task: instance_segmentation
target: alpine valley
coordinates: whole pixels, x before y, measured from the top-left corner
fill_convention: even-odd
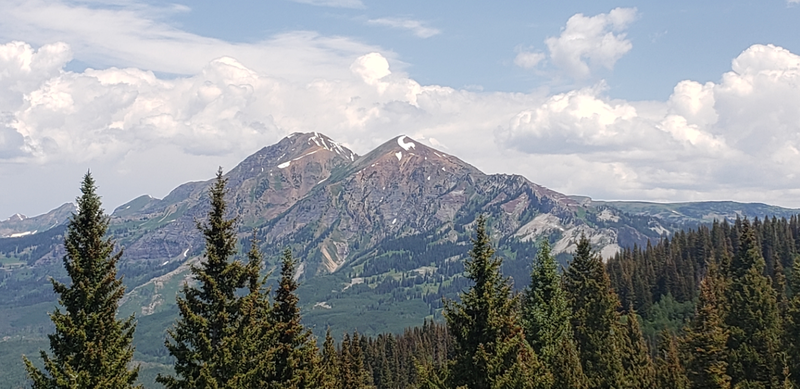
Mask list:
[[[456,157],[434,149],[405,136],[395,137],[362,157],[320,133],[295,133],[253,154],[227,173],[229,216],[237,218],[241,253],[247,252],[254,236],[267,258],[267,268],[276,276],[279,254],[288,246],[301,261],[296,272],[304,320],[320,336],[329,326],[335,335],[354,330],[369,335],[420,325],[426,319],[441,319],[442,297],[452,299],[468,285],[461,276],[476,216],[484,213],[500,256],[504,258],[503,273],[513,278],[517,289],[526,285],[537,243],[548,239],[559,262],[567,263],[582,233],[603,257],[613,256],[621,247],[644,246],[674,232],[716,220],[764,217],[790,217],[800,211],[765,205],[724,202],[665,204],[634,202],[598,202],[586,197],[565,195],[533,183],[520,175],[486,174]],[[203,258],[203,238],[196,227],[207,215],[209,181],[181,184],[162,200],[142,195],[111,212],[111,237],[124,252],[120,265],[127,291],[119,309],[121,317],[136,314],[135,359],[144,362],[141,380],[149,381],[170,364],[164,344],[165,331],[176,318],[175,296],[185,282],[191,282],[189,267]],[[0,364],[3,368],[0,387],[14,387],[25,380],[19,354],[33,355],[48,347],[46,334],[53,332],[48,315],[56,305],[49,278],[67,281],[62,263],[65,226],[75,206],[67,203],[44,215],[28,218],[17,214],[0,223]]]

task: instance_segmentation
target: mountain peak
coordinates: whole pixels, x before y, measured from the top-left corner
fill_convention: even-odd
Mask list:
[[[460,176],[468,174],[479,176],[484,175],[480,170],[456,157],[425,145],[405,135],[400,135],[387,141],[366,155],[358,159],[352,166],[351,171],[371,171],[377,168],[383,169],[402,170],[410,169],[423,171],[438,171],[449,175],[454,174]]]
[[[283,139],[291,141],[294,145],[298,145],[304,141],[307,147],[313,148],[316,147],[333,152],[348,159],[352,162],[357,158],[356,154],[339,143],[333,140],[329,137],[323,134],[316,132],[305,133],[295,132]]]
[[[295,132],[282,139],[276,144],[264,147],[252,155],[248,157],[228,173],[233,180],[232,185],[266,172],[275,172],[283,170],[293,165],[305,165],[309,163],[316,163],[327,164],[331,161],[335,161],[335,165],[351,163],[357,159],[358,155],[326,135],[317,132],[303,133]]]
[[[11,222],[17,221],[21,221],[26,219],[28,218],[24,215],[18,213],[9,217],[6,221]]]
[[[405,138],[411,140],[405,135],[401,135],[396,138],[397,143],[400,147],[407,151],[416,147],[415,143],[410,141],[409,142],[405,142]]]

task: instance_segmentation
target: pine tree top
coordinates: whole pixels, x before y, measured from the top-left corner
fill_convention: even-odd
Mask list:
[[[69,285],[51,279],[54,290],[59,296],[59,303],[67,312],[58,308],[49,315],[55,326],[55,333],[49,336],[52,357],[42,350],[41,355],[45,363],[44,371],[37,369],[28,359],[24,358],[27,372],[33,383],[34,388],[92,387],[133,388],[138,375],[138,367],[129,370],[133,357],[132,339],[135,325],[133,316],[123,320],[116,320],[117,307],[124,294],[124,287],[121,280],[117,278],[116,265],[122,253],[113,254],[115,244],[105,236],[109,221],[102,208],[100,198],[96,192],[96,184],[88,171],[81,184],[82,195],[77,198],[78,212],[71,217],[68,225],[64,243],[66,251],[63,262],[71,281]]]

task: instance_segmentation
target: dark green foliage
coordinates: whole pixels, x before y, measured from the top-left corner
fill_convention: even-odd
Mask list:
[[[792,289],[794,294],[789,302],[787,310],[785,327],[788,361],[787,361],[790,377],[795,386],[800,388],[800,257],[795,257],[792,269]]]
[[[117,305],[124,294],[124,287],[117,277],[116,266],[123,252],[114,253],[114,243],[105,237],[109,221],[102,208],[93,178],[88,172],[84,177],[81,188],[82,196],[77,199],[78,212],[70,219],[64,241],[66,253],[62,261],[71,280],[71,286],[52,279],[53,290],[59,295],[59,304],[65,308],[63,313],[59,307],[49,316],[55,326],[55,333],[49,336],[52,357],[42,350],[40,354],[44,362],[44,370],[35,367],[29,359],[23,358],[34,388],[133,388],[140,368],[130,369],[133,353],[132,341],[135,325],[133,316],[123,320],[116,320]]]
[[[590,243],[586,237],[582,236],[577,246],[576,253],[564,277],[564,285],[572,312],[572,323],[583,369],[589,381],[589,386],[593,388],[619,388],[624,386],[624,372],[620,350],[620,327],[617,310],[619,304],[616,296],[611,289],[610,282],[600,257],[592,253]]]
[[[532,388],[548,386],[552,378],[524,340],[521,327],[517,322],[518,297],[512,294],[512,285],[500,273],[502,260],[494,255],[484,217],[480,216],[476,222],[476,233],[469,259],[465,262],[466,276],[475,283],[469,290],[461,294],[461,302],[447,302],[444,313],[449,332],[453,338],[454,352],[448,377],[448,386],[452,388],[463,386],[473,389],[506,388]],[[508,373],[525,374],[526,380],[515,380]]]
[[[730,283],[726,294],[729,308],[725,321],[730,331],[727,346],[729,350],[728,369],[732,385],[761,385],[765,387],[777,387],[782,366],[780,352],[781,323],[777,305],[775,290],[772,288],[770,278],[764,275],[765,263],[753,229],[748,222],[744,221],[741,234],[739,252],[734,256],[729,273],[731,274]]]
[[[686,389],[690,388],[690,384],[680,360],[679,352],[675,338],[668,330],[663,330],[660,336],[658,347],[655,360],[656,378],[656,388],[661,389]]]
[[[522,321],[524,326],[526,338],[534,351],[553,374],[553,386],[559,388],[585,388],[588,384],[582,369],[576,347],[573,332],[570,321],[570,311],[565,293],[561,286],[560,276],[558,275],[556,262],[550,251],[549,244],[544,241],[534,261],[530,286],[525,289],[522,304]]]
[[[444,325],[440,323],[425,321],[421,327],[409,328],[401,335],[381,334],[374,338],[361,336],[361,342],[366,345],[364,349],[364,357],[367,370],[371,371],[374,385],[379,388],[410,388],[437,382],[444,386],[447,370],[448,356],[451,352],[451,340]]]
[[[374,388],[372,377],[368,370],[369,366],[365,365],[364,352],[360,343],[361,338],[356,331],[352,338],[352,342],[349,334],[345,334],[341,346],[339,372],[339,381],[342,389],[369,389]]]
[[[320,378],[319,374],[316,342],[310,330],[306,329],[301,322],[300,311],[297,305],[298,299],[295,293],[298,285],[294,279],[295,267],[295,261],[290,250],[286,248],[282,258],[281,277],[275,296],[275,301],[272,311],[272,323],[275,336],[275,344],[269,353],[274,367],[274,376],[268,376],[267,382],[271,388],[289,388],[298,389],[318,387]]]
[[[339,367],[339,359],[330,329],[326,330],[326,337],[321,352],[320,365],[320,372],[321,376],[320,381],[320,389],[335,389],[340,388],[339,376],[340,372]]]
[[[236,383],[245,375],[243,360],[251,356],[242,354],[240,318],[241,298],[236,295],[237,291],[248,285],[248,276],[254,276],[243,263],[231,260],[236,251],[235,219],[226,219],[226,203],[224,198],[226,191],[226,180],[219,169],[216,181],[210,189],[211,207],[206,225],[197,223],[206,240],[205,259],[199,266],[193,265],[191,271],[199,286],[185,284],[177,302],[180,312],[180,318],[168,332],[171,339],[166,341],[166,347],[175,360],[175,376],[159,376],[157,380],[168,388],[217,388],[236,387]],[[251,281],[249,286],[255,286]]]
[[[625,385],[630,388],[649,388],[653,386],[655,382],[655,369],[646,343],[641,331],[638,318],[635,311],[630,308],[627,314],[623,333],[622,358],[623,366],[625,370]]]
[[[687,329],[683,340],[684,352],[686,356],[686,372],[693,388],[712,389],[730,389],[730,378],[727,374],[726,347],[729,334],[723,326],[723,305],[721,299],[723,295],[722,284],[715,265],[712,261],[707,267],[709,272],[700,284],[700,293],[696,315]]]
[[[678,332],[682,330],[694,314],[695,309],[695,305],[694,301],[677,302],[671,293],[661,297],[659,301],[652,305],[648,314],[642,324],[642,332],[651,344],[655,344],[660,332],[664,329],[668,329],[673,332]]]
[[[259,277],[263,266],[263,260],[255,234],[250,243],[250,249],[248,253],[248,261],[244,276],[247,281],[248,293],[239,299],[239,318],[235,325],[235,334],[230,340],[234,355],[239,355],[238,372],[230,386],[244,388],[267,387],[274,371],[274,364],[270,357],[274,350],[275,339],[277,335],[272,320],[272,306],[269,300],[269,290],[265,286],[265,279]]]

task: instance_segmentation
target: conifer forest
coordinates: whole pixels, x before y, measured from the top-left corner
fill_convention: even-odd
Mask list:
[[[511,279],[502,273],[502,257],[495,252],[485,216],[477,214],[463,277],[469,282],[456,299],[443,301],[442,321],[430,321],[399,334],[362,335],[357,332],[327,335],[319,340],[302,322],[295,276],[298,260],[288,248],[282,252],[277,286],[269,287],[259,244],[250,244],[244,260],[237,259],[236,218],[229,218],[225,198],[227,181],[220,172],[208,193],[209,213],[196,224],[205,239],[204,260],[191,268],[194,283],[185,283],[178,298],[179,317],[168,331],[164,345],[173,367],[155,380],[165,388],[302,388],[355,389],[448,388],[452,389],[587,388],[800,388],[800,218],[770,218],[716,222],[664,237],[645,246],[626,248],[605,262],[583,236],[567,268],[560,267],[546,240],[539,241],[531,263],[530,284],[521,292],[515,292]],[[49,337],[49,349],[23,359],[32,388],[138,388],[139,365],[133,360],[136,317],[117,317],[117,307],[126,290],[117,275],[117,262],[123,254],[107,236],[109,217],[104,214],[93,177],[87,173],[83,180],[77,210],[67,226],[63,264],[72,282],[51,281],[59,306],[50,316],[56,330]]]

